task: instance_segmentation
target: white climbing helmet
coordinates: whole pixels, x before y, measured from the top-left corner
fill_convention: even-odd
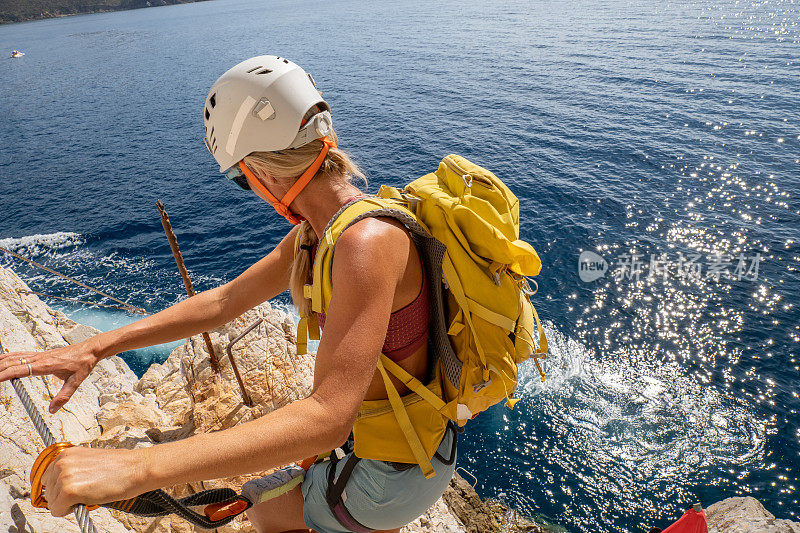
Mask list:
[[[238,64],[223,74],[214,84],[207,95],[204,112],[205,144],[220,166],[220,171],[225,172],[246,156],[255,151],[276,151],[292,148],[297,148],[331,133],[332,123],[330,108],[321,96],[312,77],[299,66],[285,58],[264,55],[251,58]],[[322,110],[300,125],[306,113],[316,105]]]

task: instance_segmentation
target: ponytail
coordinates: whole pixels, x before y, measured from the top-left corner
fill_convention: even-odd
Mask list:
[[[311,261],[311,251],[316,245],[318,241],[316,234],[308,221],[304,221],[300,224],[299,231],[299,241],[300,247],[297,251],[291,268],[290,283],[290,290],[293,303],[301,317],[305,317],[310,316],[312,311],[310,299],[305,298],[304,291],[304,286],[312,282],[311,270],[312,266]]]

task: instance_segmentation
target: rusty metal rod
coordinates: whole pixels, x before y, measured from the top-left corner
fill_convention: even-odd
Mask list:
[[[259,318],[258,320],[249,326],[241,333],[229,342],[226,348],[227,354],[236,378],[239,385],[243,401],[246,406],[251,408],[255,405],[246,389],[233,356],[232,351],[233,346],[240,340],[263,322],[263,319]]]
[[[190,297],[196,295],[183,260],[178,244],[177,239],[174,233],[167,213],[165,207],[161,201],[157,199],[157,207],[161,218],[161,222],[169,242],[174,257],[185,286],[187,293]],[[211,367],[214,372],[219,372],[219,359],[214,349],[209,334],[203,331],[202,335],[209,353]]]

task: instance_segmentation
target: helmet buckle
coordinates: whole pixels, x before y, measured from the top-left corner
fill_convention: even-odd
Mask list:
[[[315,128],[317,135],[318,133],[319,138],[328,136],[331,132],[331,123],[329,117],[322,113],[315,116]]]

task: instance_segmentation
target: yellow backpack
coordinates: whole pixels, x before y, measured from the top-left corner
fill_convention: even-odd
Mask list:
[[[458,155],[444,157],[437,170],[410,183],[403,191],[383,186],[377,196],[358,200],[344,206],[332,219],[321,238],[313,267],[313,283],[305,287],[305,297],[311,299],[313,313],[326,312],[332,293],[331,261],[336,240],[347,227],[366,217],[392,217],[406,224],[425,264],[430,288],[431,321],[429,331],[433,371],[431,378],[425,385],[381,353],[378,364],[389,398],[363,402],[353,429],[356,457],[419,464],[427,478],[436,475],[430,461],[442,439],[450,419],[462,427],[471,418],[504,399],[511,408],[517,400],[512,398],[517,384],[517,364],[533,357],[543,381],[545,377],[538,360],[546,358],[547,340],[529,296],[533,294],[526,277],[538,275],[542,265],[533,247],[519,239],[519,206],[517,197],[492,173]],[[307,338],[320,339],[316,314],[301,319],[298,329],[297,353],[305,353]],[[400,398],[388,375],[393,374],[413,392]],[[533,338],[538,332],[538,348]],[[294,247],[299,252],[299,238]]]

